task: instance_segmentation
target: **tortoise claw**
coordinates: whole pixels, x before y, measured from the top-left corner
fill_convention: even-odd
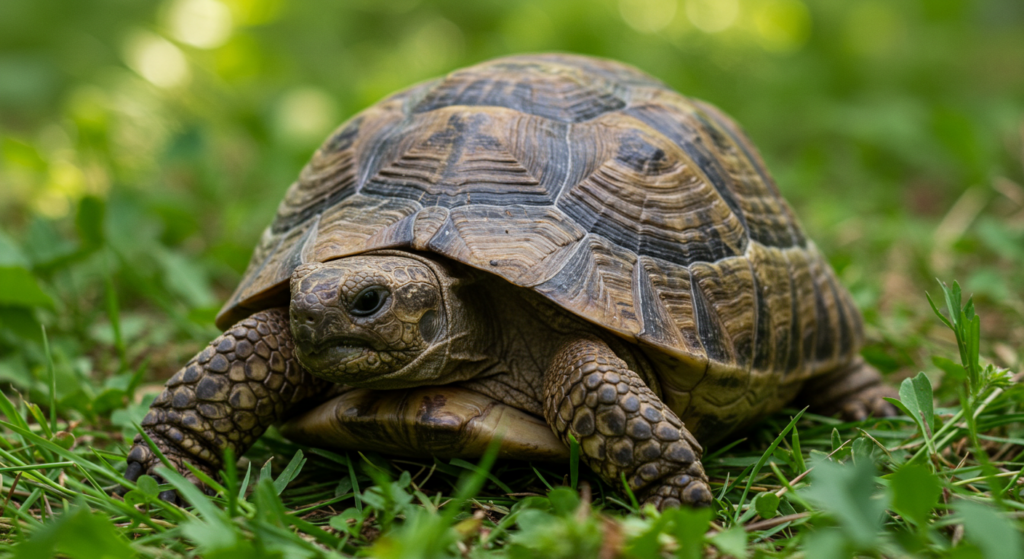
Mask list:
[[[131,482],[136,482],[143,472],[143,465],[139,462],[129,460],[124,476],[125,480]],[[120,485],[113,491],[118,495],[122,496],[130,490],[126,487]]]
[[[646,497],[644,504],[651,504],[659,510],[682,506],[701,507],[709,506],[714,499],[702,468],[699,463],[695,463],[684,472],[678,473],[662,480],[660,485],[653,488]]]
[[[147,445],[140,437],[136,438],[135,444],[127,457],[127,466],[124,476],[126,481],[135,482],[144,474],[151,476],[161,484],[165,483],[163,477],[156,473],[156,469],[162,465],[161,459]],[[167,443],[160,435],[150,432],[150,436],[175,470],[207,494],[212,494],[212,490],[203,483],[193,474],[189,470],[185,463],[191,464],[200,470],[212,476],[214,471],[210,466],[197,462],[194,457],[188,456],[174,446]],[[174,490],[168,490],[160,493],[159,499],[182,507],[185,503],[181,496]],[[122,486],[114,491],[122,496],[129,490]]]
[[[125,478],[127,481],[134,482],[139,478],[142,472],[143,468],[142,463],[132,461],[128,463],[128,465],[125,474]]]
[[[168,490],[160,493],[158,498],[161,500],[177,506],[182,506],[182,502],[176,490]]]

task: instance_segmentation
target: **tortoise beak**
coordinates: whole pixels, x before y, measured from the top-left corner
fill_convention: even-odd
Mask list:
[[[308,354],[318,354],[336,347],[347,347],[360,348],[371,347],[370,340],[358,334],[357,329],[343,313],[329,312],[313,325],[300,325],[294,332],[296,344]]]
[[[347,362],[357,357],[372,346],[366,340],[353,334],[351,326],[344,317],[332,317],[328,315],[313,326],[302,325],[295,331],[295,342],[300,362],[315,375],[318,371],[330,369],[339,364]]]
[[[293,307],[290,323],[291,329],[296,345],[309,350],[324,345],[329,339],[343,337],[347,330],[351,329],[351,324],[343,324],[347,322],[343,316],[320,309],[313,310],[303,309],[297,312]]]
[[[368,346],[363,345],[359,346],[336,344],[326,344],[312,352],[300,347],[298,353],[298,357],[301,364],[314,375],[324,371],[332,370],[340,364],[344,364],[357,358],[366,351]]]

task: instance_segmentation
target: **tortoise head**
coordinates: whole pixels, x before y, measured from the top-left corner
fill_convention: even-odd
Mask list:
[[[291,278],[290,322],[298,360],[313,375],[338,383],[371,388],[399,388],[433,383],[431,377],[441,374],[445,351],[451,284],[438,268],[419,258],[385,254],[353,256],[329,262],[305,264],[296,269]]]

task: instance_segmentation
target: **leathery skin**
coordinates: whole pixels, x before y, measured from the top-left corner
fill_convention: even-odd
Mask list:
[[[230,447],[238,457],[272,424],[283,418],[297,403],[323,391],[329,384],[305,372],[295,358],[287,308],[276,308],[256,313],[239,322],[213,341],[169,380],[141,424],[143,428],[178,471],[195,480],[182,463],[187,462],[210,475],[220,469],[224,450]],[[144,473],[150,473],[161,462],[138,434],[128,457],[127,478],[132,481]]]
[[[712,497],[706,476],[700,463],[702,449],[675,413],[668,409],[634,372],[600,340],[583,338],[568,342],[559,351],[545,376],[545,417],[560,438],[568,445],[570,433],[578,441],[584,461],[608,483],[618,487],[623,473],[630,488],[640,499],[659,508],[683,505],[699,506],[710,504]]]

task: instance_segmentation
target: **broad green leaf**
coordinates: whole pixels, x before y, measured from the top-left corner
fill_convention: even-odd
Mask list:
[[[510,538],[514,545],[510,547],[508,557],[514,558],[535,559],[542,557],[549,558],[570,558],[597,557],[600,551],[604,535],[600,525],[592,515],[581,518],[556,516],[537,510],[527,509],[522,511],[517,519],[520,530]]]
[[[979,548],[967,541],[963,541],[948,553],[945,559],[985,559],[985,556]]]
[[[580,504],[580,499],[578,493],[574,490],[564,487],[556,487],[548,495],[554,512],[560,516],[571,516],[578,508]]]
[[[967,379],[967,374],[963,366],[949,359],[939,356],[933,356],[931,359],[933,364],[941,370],[948,376],[954,380],[962,382]]]
[[[745,559],[747,556],[747,534],[742,526],[734,526],[734,527],[716,534],[710,539],[711,543],[723,553],[739,559]]]
[[[699,559],[703,557],[704,540],[713,515],[712,510],[708,508],[696,509],[685,507],[674,510],[675,524],[674,535],[679,546],[675,556],[679,559]]]
[[[799,492],[807,499],[832,515],[839,523],[843,534],[859,549],[871,549],[876,543],[881,526],[881,517],[886,507],[885,500],[876,497],[875,468],[871,461],[861,461],[854,464],[839,464],[826,460],[820,460],[812,464],[811,485]]]
[[[33,308],[23,307],[4,306],[0,305],[0,328],[7,330],[23,340],[29,340],[38,344],[42,344],[42,338],[40,324],[37,320]]]
[[[796,463],[792,451],[780,447],[775,449],[773,453],[773,457],[780,462],[786,464],[792,469],[796,469]]]
[[[957,512],[957,519],[963,523],[965,530],[965,537],[982,551],[985,559],[1024,559],[1024,539],[1013,523],[995,509],[988,506],[970,501],[960,501],[953,506]]]
[[[86,196],[80,201],[77,213],[75,217],[75,222],[80,241],[84,249],[94,249],[102,245],[104,238],[104,224],[105,204],[103,200],[94,196]]]
[[[903,402],[895,398],[885,397],[884,399],[895,406],[903,412],[903,414],[912,419],[916,418],[915,417],[915,413]],[[920,429],[920,421],[915,421],[915,422]]]
[[[123,495],[124,502],[131,506],[143,504],[154,498],[138,490],[130,490]]]
[[[30,259],[35,270],[41,267],[56,268],[65,265],[76,257],[79,252],[78,244],[68,239],[58,231],[56,222],[38,217],[31,222],[23,239],[23,246],[25,253]]]
[[[349,508],[341,513],[330,518],[329,525],[336,530],[352,533],[358,529],[360,523],[361,515],[360,511],[354,508]],[[348,520],[355,520],[356,522],[349,524]]]
[[[70,450],[76,443],[76,438],[73,434],[66,431],[59,431],[53,435],[51,441],[66,450]]]
[[[658,556],[661,550],[662,546],[661,538],[666,526],[675,518],[674,509],[665,511],[651,522],[643,533],[631,539],[626,550],[626,555],[630,557],[654,557]]]
[[[107,519],[98,515],[92,514],[86,506],[79,505],[67,513],[59,516],[39,529],[33,532],[29,539],[14,546],[14,558],[19,559],[39,559],[59,554],[70,559],[119,559],[136,556],[135,552]]]
[[[942,492],[942,486],[939,480],[927,467],[916,464],[909,464],[902,467],[889,477],[891,491],[893,496],[892,505],[897,512],[918,526],[926,525],[930,514],[937,504]]]
[[[165,285],[172,292],[186,301],[190,307],[208,307],[214,305],[216,300],[210,287],[206,270],[191,259],[169,250],[161,249],[153,253],[162,269],[162,278]]]
[[[48,294],[44,292],[28,269],[20,267],[0,266],[0,305],[4,305],[28,307],[39,307],[54,308],[54,302]]]
[[[774,493],[770,492],[760,494],[755,500],[754,503],[758,515],[764,519],[769,519],[775,517],[781,499]]]
[[[237,533],[233,528],[222,523],[193,519],[182,524],[180,528],[183,534],[198,546],[202,556],[206,557],[209,553],[234,548],[239,540]]]
[[[821,530],[813,532],[806,536],[804,548],[805,552],[804,556],[808,559],[846,559],[853,556],[842,533],[838,529],[832,528]]]
[[[158,496],[159,492],[159,486],[155,479],[148,475],[141,475],[136,482],[138,489],[145,494],[154,497]]]
[[[25,256],[16,242],[7,235],[0,229],[0,266],[4,266],[25,268],[29,268],[29,261]]]
[[[873,461],[875,452],[877,447],[871,440],[866,437],[861,437],[854,440],[851,446],[852,447],[851,452],[854,460],[862,460]]]
[[[912,379],[905,379],[901,384],[899,391],[900,400],[910,412],[911,416],[919,426],[925,436],[930,438],[934,430],[933,395],[930,381],[924,373],[920,372]]]
[[[1024,238],[1021,234],[1019,229],[1015,230],[1010,227],[1008,222],[1004,224],[993,216],[988,218],[987,216],[979,221],[977,232],[980,238],[989,248],[998,253],[1005,259],[1023,261],[1024,257]]]
[[[347,477],[342,477],[339,481],[335,489],[334,494],[336,498],[352,493],[352,486],[351,479]]]

